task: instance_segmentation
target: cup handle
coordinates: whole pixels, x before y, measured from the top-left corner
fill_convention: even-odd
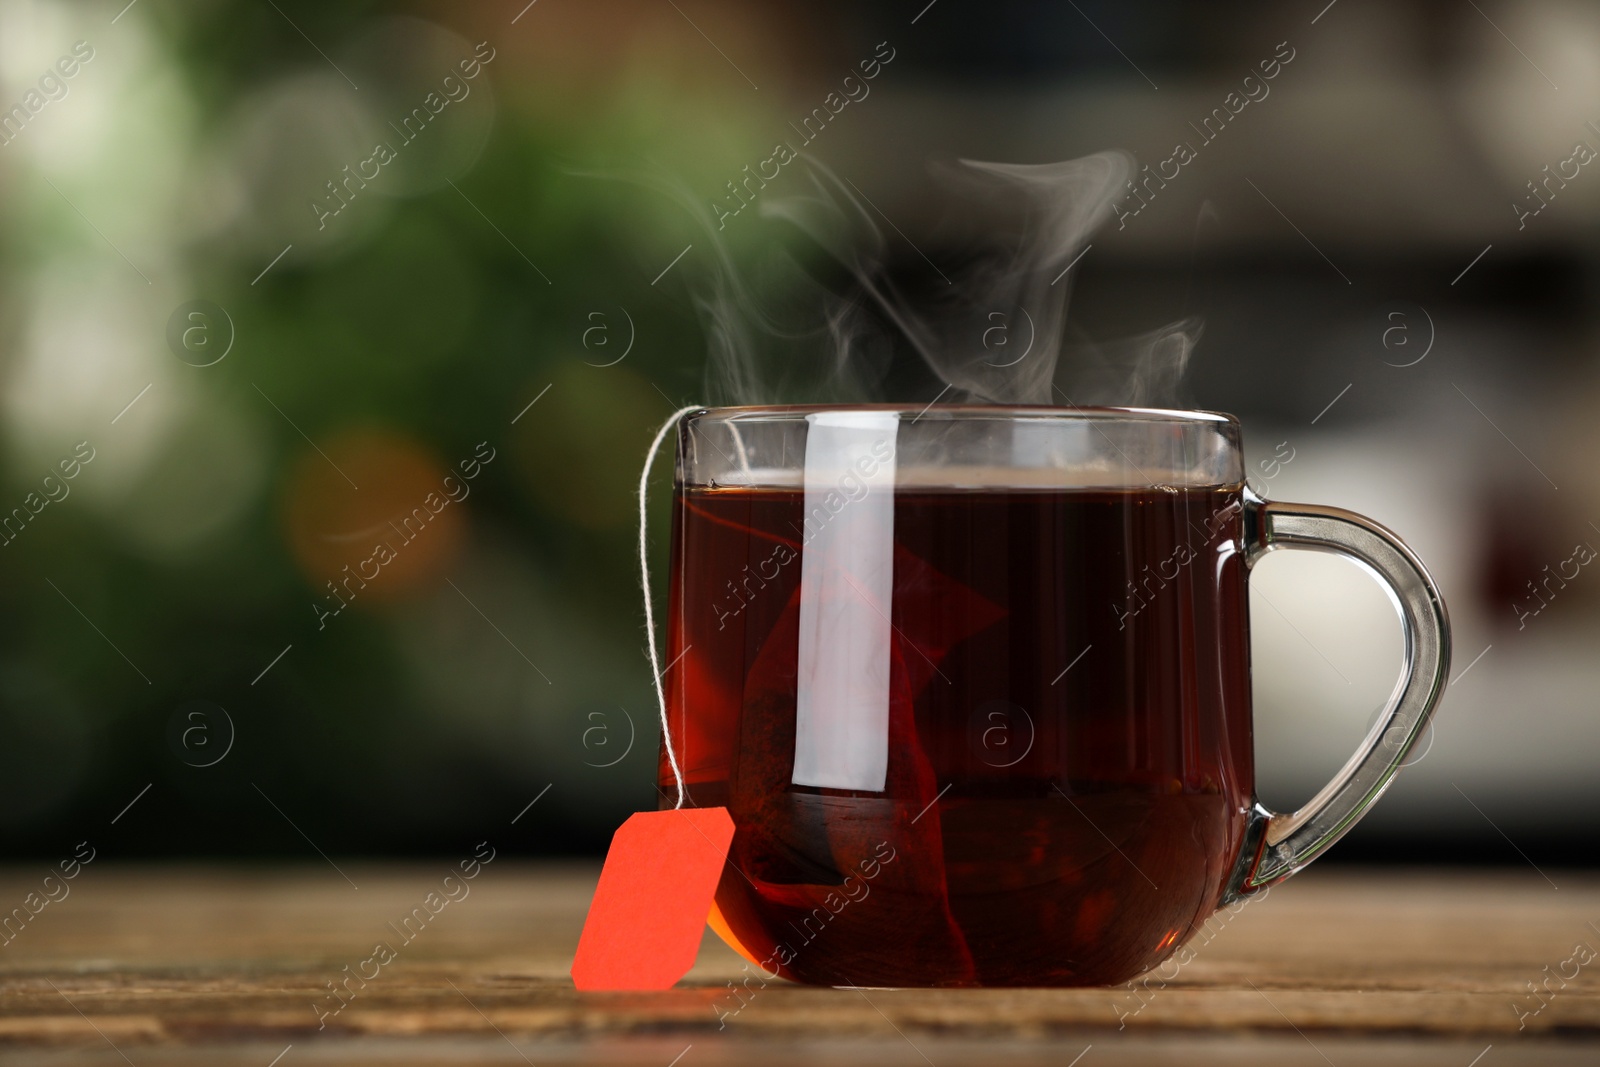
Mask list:
[[[1350,760],[1316,796],[1294,813],[1275,813],[1257,801],[1237,864],[1221,902],[1225,904],[1294,874],[1322,853],[1354,825],[1383,793],[1429,722],[1446,684],[1450,658],[1450,628],[1444,600],[1422,563],[1396,535],[1363,516],[1334,507],[1265,501],[1245,491],[1246,567],[1251,567],[1265,554],[1285,547],[1334,552],[1354,561],[1379,577],[1401,617],[1404,640],[1404,661],[1401,677],[1385,708]]]

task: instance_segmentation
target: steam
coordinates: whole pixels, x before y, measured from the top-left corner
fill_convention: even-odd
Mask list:
[[[854,185],[809,158],[786,179],[800,191],[781,197],[774,188],[762,191],[761,218],[788,240],[763,240],[754,256],[741,256],[738,265],[703,205],[686,203],[707,227],[715,253],[708,286],[695,296],[708,341],[707,394],[714,403],[917,401],[1150,405],[1175,403],[1177,387],[1200,331],[1198,319],[1186,319],[1136,337],[1097,343],[1068,332],[1066,306],[1079,259],[1124,192],[1135,167],[1131,155],[1111,150],[1072,160],[1036,165],[962,161],[934,172],[950,205],[940,232],[913,241]]]
[[[1100,343],[1087,340],[1063,350],[1072,384],[1056,387],[1056,395],[1070,404],[1125,406],[1175,406],[1179,403],[1180,385],[1191,354],[1202,330],[1201,320],[1190,316],[1141,335]]]

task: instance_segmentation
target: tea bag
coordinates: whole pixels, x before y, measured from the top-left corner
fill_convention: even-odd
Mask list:
[[[647,454],[639,489],[640,528],[639,549],[649,656],[658,699],[666,755],[677,787],[675,809],[634,814],[615,832],[584,926],[570,972],[580,990],[657,990],[670,988],[694,964],[734,832],[734,823],[726,807],[685,808],[686,790],[670,729],[655,636],[647,556],[646,525],[647,482],[651,464],[667,434],[683,415],[698,408],[688,407],[675,412],[660,428]]]
[[[892,553],[892,597],[867,605],[889,618],[895,601],[903,605],[884,653],[888,682],[881,744],[886,755],[880,796],[833,796],[795,789],[797,656],[802,590],[797,590],[762,646],[746,681],[742,732],[729,804],[741,813],[741,832],[732,857],[768,901],[791,907],[800,925],[836,889],[870,869],[870,891],[878,901],[841,909],[829,925],[828,938],[869,943],[877,938],[851,938],[853,928],[865,933],[891,916],[903,946],[923,956],[949,960],[949,981],[970,977],[971,960],[950,908],[937,799],[941,790],[916,722],[916,700],[931,685],[942,685],[938,665],[956,644],[1003,617],[1000,608],[896,544]],[[857,595],[849,581],[827,583],[834,596]],[[840,973],[833,978],[846,985],[854,976]]]
[[[670,988],[695,963],[713,896],[735,828],[725,807],[635,813],[615,833],[579,942],[570,974],[579,990],[650,990]]]

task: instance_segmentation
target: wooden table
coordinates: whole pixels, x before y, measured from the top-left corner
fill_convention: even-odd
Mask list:
[[[718,1008],[732,1005],[726,985],[743,963],[710,935],[695,969],[677,989],[657,995],[579,995],[565,974],[597,871],[590,865],[519,865],[503,858],[481,872],[468,897],[446,907],[319,1032],[316,1004],[333,1005],[324,983],[357,966],[396,921],[438,884],[447,867],[340,864],[358,890],[329,867],[117,867],[104,860],[83,869],[66,898],[45,907],[0,950],[0,1064],[113,1065],[505,1064],[626,1063],[686,1067],[725,1063],[874,1065],[1051,1064],[1415,1064],[1452,1067],[1600,1063],[1600,958],[1580,968],[1569,962],[1578,944],[1600,949],[1600,877],[1552,871],[1558,890],[1533,870],[1481,873],[1312,869],[1229,919],[1170,982],[1152,981],[1142,1000],[1128,990],[841,991],[770,984],[719,1029]],[[0,870],[0,906],[11,907],[39,888],[44,869]],[[1517,1015],[1540,1005],[1526,986],[1574,969],[1537,1014]]]

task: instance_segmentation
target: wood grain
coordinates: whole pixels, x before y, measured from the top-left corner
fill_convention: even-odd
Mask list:
[[[1600,958],[1536,999],[1528,988],[1559,972],[1577,945],[1600,946],[1600,877],[1552,871],[1558,890],[1536,872],[1479,873],[1312,869],[1220,924],[1190,962],[1132,990],[830,990],[771,983],[736,998],[727,989],[744,963],[709,935],[693,972],[677,989],[662,994],[578,994],[566,974],[597,869],[588,865],[518,865],[504,858],[483,869],[466,898],[451,904],[403,945],[390,927],[437,886],[447,867],[340,864],[349,882],[329,868],[118,867],[101,861],[83,870],[67,898],[46,907],[0,949],[0,1061],[9,1064],[237,1064],[380,1063],[638,1063],[687,1067],[710,1063],[964,1064],[1101,1062],[1471,1064],[1600,1062]],[[397,957],[336,1014],[326,986],[368,957],[379,940],[397,945]],[[0,905],[20,904],[46,872],[17,867],[0,872]]]

